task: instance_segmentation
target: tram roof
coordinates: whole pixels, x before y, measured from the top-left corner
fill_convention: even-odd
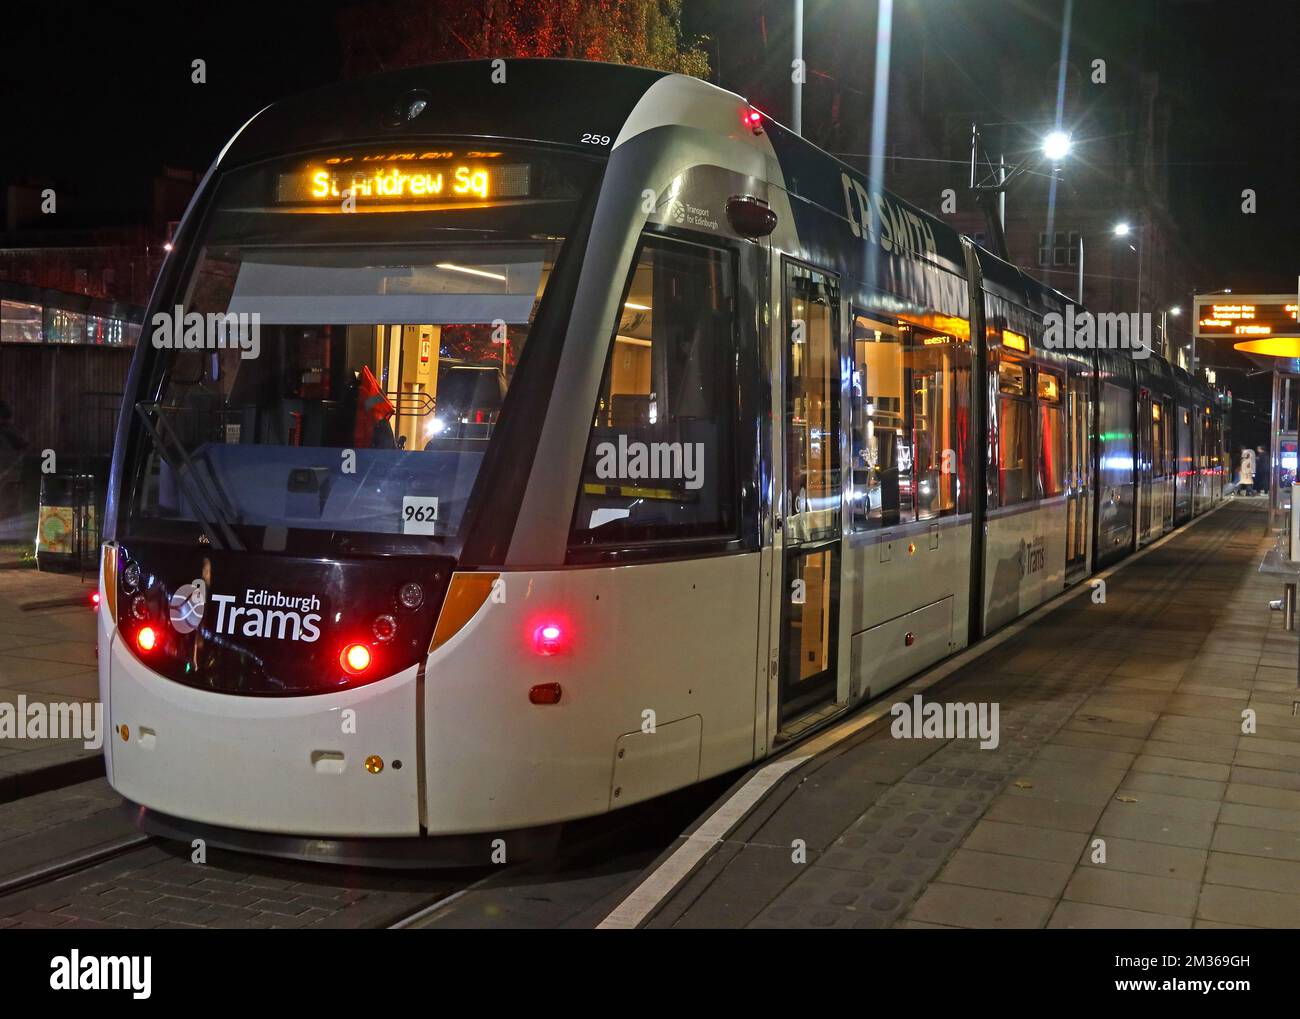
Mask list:
[[[492,59],[451,61],[382,73],[325,86],[278,101],[254,115],[219,157],[224,165],[238,165],[325,147],[373,143],[394,144],[406,138],[442,135],[563,145],[574,148],[575,110],[580,110],[583,130],[616,138],[633,110],[653,85],[671,73],[637,66],[565,59],[513,58],[504,61],[504,81],[494,82],[503,66]],[[841,172],[866,185],[866,175],[765,115],[764,126],[773,142],[788,192],[833,211],[838,208]],[[1037,311],[1060,311],[1072,299],[986,249],[976,248],[985,286]],[[949,224],[884,189],[876,189],[920,219],[933,231],[940,254],[951,270],[965,276],[957,233]],[[675,75],[699,88],[702,103],[712,100],[746,103],[745,98],[698,79]],[[399,111],[417,96],[437,117],[436,127],[421,114],[407,119]]]

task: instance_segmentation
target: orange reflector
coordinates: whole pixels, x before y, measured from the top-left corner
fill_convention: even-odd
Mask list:
[[[151,626],[144,626],[138,631],[136,639],[138,647],[143,651],[147,652],[151,651],[156,647],[158,640],[157,632]]]
[[[364,766],[369,773],[376,774],[382,772],[384,765],[383,759],[377,755],[370,755],[365,759]]]
[[[559,703],[562,695],[562,686],[558,683],[546,683],[532,686],[529,692],[529,699],[531,703],[539,705],[551,705]]]
[[[500,575],[496,573],[480,573],[458,572],[453,574],[445,600],[440,611],[430,647],[430,652],[448,641],[470,621],[491,594],[495,583]]]
[[[105,544],[102,549],[101,576],[101,584],[107,609],[111,622],[116,623],[117,619],[117,547],[112,544]]]
[[[363,644],[356,643],[346,646],[340,656],[340,663],[345,672],[354,675],[364,672],[371,665],[371,654],[369,648]]]

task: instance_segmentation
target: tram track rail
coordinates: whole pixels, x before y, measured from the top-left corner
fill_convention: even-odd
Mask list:
[[[12,895],[52,883],[131,852],[161,842],[159,838],[140,832],[135,832],[0,879],[0,900]]]

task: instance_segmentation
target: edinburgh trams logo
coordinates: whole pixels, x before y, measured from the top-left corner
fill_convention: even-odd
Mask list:
[[[1034,573],[1043,571],[1046,566],[1046,554],[1045,537],[1041,535],[1034,537],[1028,542],[1021,538],[1017,557],[1019,561],[1022,580]]]
[[[1043,343],[1049,350],[1127,350],[1134,359],[1146,359],[1152,354],[1152,317],[1150,313],[1100,313],[1095,316],[1088,312],[1076,309],[1073,304],[1067,304],[1065,314],[1050,312],[1044,315]]]
[[[216,633],[234,636],[255,637],[298,641],[310,643],[319,640],[322,605],[320,598],[315,595],[287,595],[281,592],[248,588],[243,594],[242,603],[237,595],[211,594],[211,600],[217,605]]]
[[[158,349],[185,350],[239,350],[241,359],[256,359],[260,352],[260,313],[201,313],[193,311],[186,313],[181,305],[176,305],[173,311],[160,311],[153,316],[152,345]]]

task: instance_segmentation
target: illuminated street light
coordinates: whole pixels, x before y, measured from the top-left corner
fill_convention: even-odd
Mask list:
[[[1053,165],[1051,177],[1056,180],[1059,167],[1055,165],[1065,160],[1072,150],[1071,134],[1058,128],[1043,137],[1037,149],[1030,149],[1014,167],[1007,168],[1005,157],[999,156],[996,165],[982,148],[979,123],[972,123],[970,166],[970,188],[983,211],[989,229],[990,249],[1004,259],[1009,257],[1005,237],[1005,194],[1013,182],[1044,161],[1050,161]]]
[[[1113,229],[1114,235],[1118,237],[1126,237],[1130,232],[1130,225],[1126,222],[1119,222]]]
[[[1048,134],[1043,141],[1042,150],[1045,157],[1054,162],[1060,161],[1068,155],[1072,144],[1070,135],[1062,131],[1057,130]]]
[[[1181,315],[1181,306],[1174,306],[1169,309],[1169,314],[1176,317]]]

